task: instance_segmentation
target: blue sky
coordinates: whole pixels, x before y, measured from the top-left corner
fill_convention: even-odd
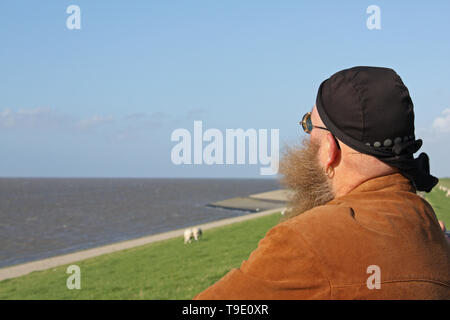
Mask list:
[[[169,155],[175,143],[170,140],[171,133],[179,127],[193,131],[193,120],[202,120],[204,128],[280,129],[280,145],[297,141],[304,136],[297,123],[300,117],[314,105],[317,89],[322,81],[341,69],[359,65],[382,66],[394,68],[408,87],[415,105],[416,135],[424,140],[423,148],[430,156],[432,173],[440,177],[450,176],[449,156],[450,118],[450,40],[449,1],[394,1],[267,1],[263,0],[191,1],[35,1],[0,1],[0,176],[109,177],[259,177],[259,165],[174,165]],[[81,30],[68,30],[66,8],[73,3],[81,8]],[[368,30],[366,7],[375,4],[381,8],[381,30]]]

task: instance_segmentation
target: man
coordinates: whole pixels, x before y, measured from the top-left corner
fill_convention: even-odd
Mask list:
[[[310,137],[301,148],[288,148],[280,164],[284,184],[295,192],[287,219],[271,229],[248,259],[237,269],[232,270],[214,285],[197,295],[195,299],[450,299],[450,246],[432,208],[416,191],[430,191],[439,181],[429,173],[428,156],[423,152],[417,159],[412,156],[421,147],[422,141],[415,138],[413,105],[408,90],[398,75],[390,68],[356,67],[338,72],[321,84],[313,111],[304,116],[301,124]]]

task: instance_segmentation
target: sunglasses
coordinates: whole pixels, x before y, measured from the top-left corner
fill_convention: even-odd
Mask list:
[[[330,130],[324,127],[317,126],[312,124],[311,116],[311,112],[307,112],[303,117],[301,122],[299,122],[299,123],[302,127],[305,133],[310,134],[313,129],[315,128],[325,130],[331,132]],[[333,138],[334,138],[339,149],[340,149],[340,146],[338,141],[336,137],[333,134]]]

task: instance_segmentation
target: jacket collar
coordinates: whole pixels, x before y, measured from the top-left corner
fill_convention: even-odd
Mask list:
[[[338,198],[333,199],[330,203],[338,202],[344,198],[348,196],[354,195],[359,193],[379,191],[385,191],[389,192],[396,191],[402,191],[411,192],[415,194],[416,190],[410,180],[405,177],[400,173],[391,174],[370,179],[362,183],[345,195]]]
[[[352,193],[372,191],[389,191],[393,190],[398,191],[409,191],[415,193],[417,192],[414,187],[408,178],[404,177],[401,173],[395,173],[370,179],[364,182],[348,193]]]

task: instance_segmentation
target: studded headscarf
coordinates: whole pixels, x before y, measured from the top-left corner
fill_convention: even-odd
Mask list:
[[[426,153],[422,153],[416,158],[412,155],[419,150],[422,145],[422,139],[416,140],[414,130],[414,117],[413,104],[407,88],[394,70],[388,68],[372,67],[355,67],[337,72],[328,79],[322,82],[319,88],[316,101],[317,110],[324,124],[337,138],[350,147],[362,153],[373,156],[387,164],[398,169],[403,175],[413,182],[417,190],[429,192],[438,183],[438,179],[430,174],[429,159]]]

